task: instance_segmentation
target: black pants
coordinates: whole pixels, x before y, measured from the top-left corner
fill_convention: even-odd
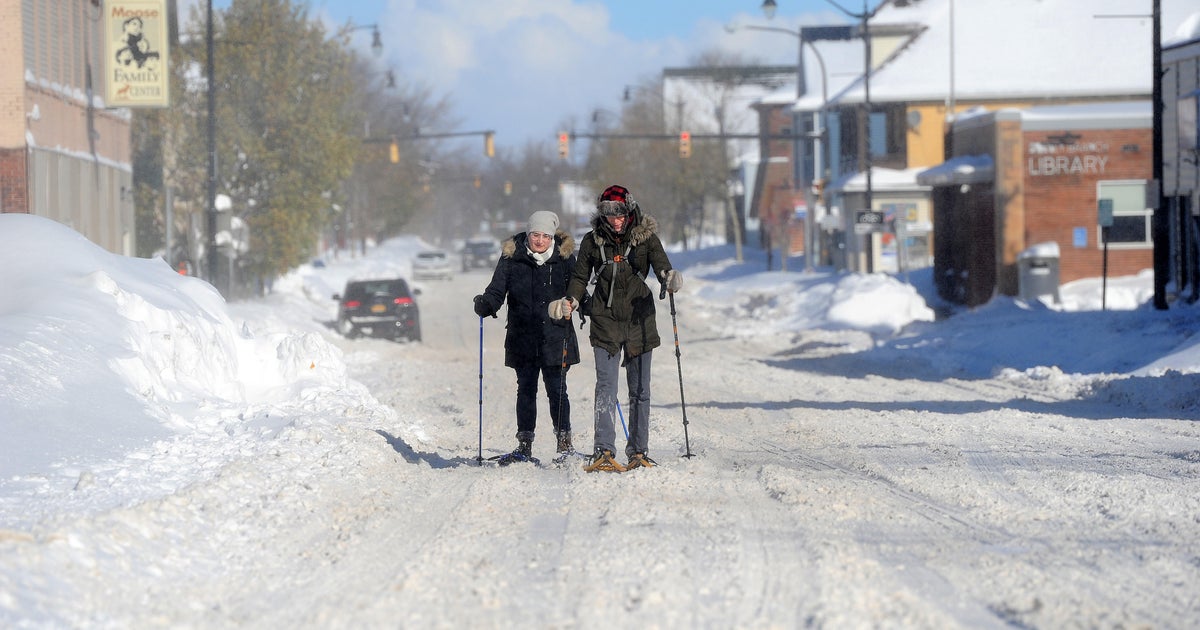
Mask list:
[[[565,386],[565,377],[569,367],[565,371],[560,364],[553,366],[527,366],[515,368],[517,379],[516,411],[518,432],[532,435],[536,427],[538,380],[539,373],[545,386],[551,417],[555,432],[571,431],[570,416],[570,405]]]

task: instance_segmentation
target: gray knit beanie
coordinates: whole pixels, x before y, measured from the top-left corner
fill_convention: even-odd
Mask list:
[[[559,217],[553,212],[544,210],[535,212],[530,216],[527,232],[539,232],[554,236],[559,225]]]

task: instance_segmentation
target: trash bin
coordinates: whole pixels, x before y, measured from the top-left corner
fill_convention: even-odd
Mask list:
[[[1054,303],[1061,303],[1059,291],[1059,273],[1060,251],[1057,242],[1048,242],[1034,245],[1021,252],[1018,257],[1019,285],[1019,298],[1026,301],[1031,301],[1050,296]]]

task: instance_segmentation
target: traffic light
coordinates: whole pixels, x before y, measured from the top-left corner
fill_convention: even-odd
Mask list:
[[[392,163],[397,163],[400,161],[400,157],[399,146],[397,141],[393,140],[390,145],[389,150],[389,158]]]
[[[690,133],[686,131],[682,131],[679,135],[679,154],[681,158],[689,158],[691,154],[691,137]]]
[[[494,132],[486,132],[484,139],[484,153],[486,157],[493,158],[495,154]]]
[[[503,190],[505,196],[510,196],[512,192],[512,181],[505,181]]]
[[[565,132],[560,132],[558,135],[558,151],[560,159],[568,159],[569,155],[569,143],[570,141],[569,134]]]
[[[480,189],[482,184],[481,176],[477,175],[475,175],[473,181],[473,187],[477,189]]]

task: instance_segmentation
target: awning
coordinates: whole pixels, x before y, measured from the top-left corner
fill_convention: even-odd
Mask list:
[[[917,182],[922,185],[931,186],[947,186],[990,182],[994,180],[994,163],[991,155],[971,155],[955,157],[939,165],[917,174]]]

